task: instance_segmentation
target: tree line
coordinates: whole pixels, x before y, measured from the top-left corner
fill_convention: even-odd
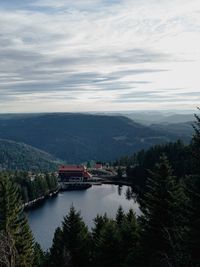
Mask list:
[[[173,170],[174,175],[181,179],[190,175],[198,174],[197,166],[195,164],[194,159],[194,155],[196,148],[195,134],[193,138],[189,145],[185,144],[182,140],[178,140],[172,144],[172,142],[164,144],[154,146],[147,150],[142,150],[136,153],[131,156],[124,156],[119,159],[113,163],[114,167],[118,169],[117,170],[118,175],[117,179],[128,181],[133,185],[134,189],[140,193],[143,193],[146,189],[146,182],[150,172],[155,170],[156,166],[155,162],[158,162],[161,156],[164,155],[166,156]],[[122,175],[125,174],[125,177]]]
[[[2,172],[2,175],[4,175],[14,183],[17,185],[21,197],[22,203],[26,203],[33,200],[43,196],[47,196],[49,193],[54,191],[58,189],[58,183],[56,175],[53,173],[36,173],[36,174],[23,171],[16,171],[14,172]]]
[[[25,144],[5,139],[0,139],[0,170],[11,170],[13,171],[18,170],[39,172],[41,171],[46,172],[55,171],[60,163],[57,159],[45,152],[38,149]]]
[[[182,161],[182,168],[191,162],[192,169],[183,175],[179,176],[174,168],[175,165],[168,159],[168,155],[162,154],[154,163],[154,167],[149,170],[145,182],[145,189],[138,199],[140,205],[141,215],[137,217],[132,209],[126,214],[120,206],[114,219],[108,218],[106,214],[102,216],[98,215],[95,217],[93,229],[89,230],[82,219],[80,212],[76,211],[74,207],[71,207],[70,211],[64,218],[61,227],[57,228],[55,232],[52,246],[48,252],[44,253],[39,246],[35,243],[26,220],[22,212],[16,187],[9,177],[1,176],[0,183],[0,233],[2,242],[0,242],[0,266],[55,267],[83,267],[87,266],[108,267],[200,267],[200,118],[196,114],[195,133],[190,148],[190,156],[189,161]],[[182,158],[177,161],[181,162]]]

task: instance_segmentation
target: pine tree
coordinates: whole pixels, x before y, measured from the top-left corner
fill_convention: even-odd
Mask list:
[[[120,257],[119,238],[119,232],[117,228],[116,222],[112,220],[109,220],[103,227],[100,233],[99,237],[97,241],[95,257],[94,261],[93,266],[102,267],[119,267],[120,265]]]
[[[120,240],[119,242],[120,252],[120,256],[121,266],[129,267],[139,266],[139,258],[140,250],[139,252],[140,246],[139,247],[140,237],[140,231],[139,224],[138,224],[136,216],[132,209],[129,210],[129,211],[124,217],[121,224],[118,224],[118,228]]]
[[[63,233],[60,227],[58,227],[55,232],[54,235],[52,247],[50,249],[50,255],[48,261],[48,267],[57,267],[68,266],[68,262],[70,261],[70,257],[69,256],[65,250],[63,242]]]
[[[94,220],[94,227],[92,229],[92,236],[94,245],[93,248],[96,245],[100,236],[100,234],[102,230],[105,225],[109,220],[106,213],[105,212],[104,216],[97,215],[95,219]]]
[[[121,225],[122,224],[124,219],[125,219],[125,216],[122,206],[119,206],[119,207],[116,214],[116,221],[118,225]]]
[[[14,245],[14,241],[12,237],[7,233],[4,232],[6,231],[1,230],[0,233],[0,266],[3,267],[15,267],[16,265],[16,249]]]
[[[43,267],[45,263],[45,255],[42,249],[41,250],[41,246],[37,243],[35,243],[34,248],[34,256],[33,263],[33,267]]]
[[[126,219],[130,222],[131,222],[135,220],[136,220],[136,216],[133,210],[134,209],[129,209],[128,214],[127,212]]]
[[[196,120],[193,126],[195,132],[193,136],[191,146],[192,150],[193,160],[195,168],[196,173],[200,175],[200,117],[196,114],[195,113],[195,118]],[[197,109],[200,111],[200,108]]]
[[[80,215],[80,213],[75,211],[74,207],[71,207],[70,210],[69,214],[65,217],[62,225],[63,227],[63,246],[68,256],[69,260],[69,266],[78,267],[85,266],[89,266],[90,262],[90,235],[87,228]]]
[[[101,232],[104,228],[106,224],[109,220],[106,213],[105,212],[104,216],[97,215],[94,220],[94,227],[92,229],[92,247],[91,245],[92,263],[93,263],[92,266],[95,266],[96,264],[97,259],[99,254],[99,248],[98,248]]]
[[[188,246],[192,261],[194,267],[199,267],[200,265],[200,176],[194,175],[196,176],[192,176],[188,177],[188,181],[189,180],[187,184],[188,194],[190,198],[190,205],[191,211],[189,223],[189,229],[190,229],[189,233],[189,237],[187,246]]]
[[[195,134],[194,135],[192,141],[191,148],[192,150],[193,160],[195,168],[195,175],[188,177],[189,182],[188,189],[189,194],[191,202],[191,207],[190,226],[189,247],[192,258],[193,266],[198,267],[200,266],[200,118],[196,113],[195,115],[196,121],[194,125]]]
[[[172,176],[172,170],[165,156],[161,156],[160,162],[156,167],[155,172],[151,174],[151,178],[148,179],[147,184],[147,192],[141,202],[141,209],[142,213],[141,220],[143,228],[143,232],[142,236],[145,253],[145,258],[147,259],[146,266],[187,266],[187,264],[184,257],[185,257],[183,242],[186,234],[186,204],[188,200],[184,192],[182,185],[178,183],[176,177]]]
[[[9,240],[11,248],[10,249],[15,252],[14,259],[11,260],[15,262],[15,265],[10,265],[12,266],[27,267],[32,266],[33,254],[33,238],[26,218],[23,213],[22,206],[19,196],[18,190],[16,186],[10,181],[9,176],[5,174],[0,176],[0,231],[4,233],[4,236]]]

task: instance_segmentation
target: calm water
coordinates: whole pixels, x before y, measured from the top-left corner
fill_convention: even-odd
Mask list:
[[[133,200],[127,200],[125,194],[128,186],[123,186],[121,189],[121,194],[119,194],[119,187],[115,185],[103,185],[101,186],[93,186],[89,189],[84,191],[70,191],[59,193],[57,197],[46,201],[43,205],[36,209],[28,211],[27,213],[30,225],[36,240],[36,241],[40,243],[43,249],[47,249],[51,246],[54,233],[56,227],[60,226],[64,216],[68,213],[71,205],[73,204],[77,211],[81,211],[81,214],[86,224],[91,228],[93,225],[93,221],[94,217],[98,214],[103,214],[106,212],[109,217],[114,217],[120,204],[126,212],[131,208],[133,208],[137,215],[139,212],[138,204]]]

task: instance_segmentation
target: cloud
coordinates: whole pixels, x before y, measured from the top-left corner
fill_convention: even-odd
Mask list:
[[[120,109],[132,109],[132,105],[124,104],[132,101],[131,94],[141,108],[146,106],[147,101],[149,108],[154,107],[158,102],[160,98],[163,103],[165,97],[167,105],[175,106],[175,100],[180,102],[187,97],[188,108],[192,108],[192,100],[195,104],[200,100],[197,92],[200,86],[198,70],[200,66],[200,57],[199,52],[200,38],[199,34],[200,26],[199,12],[200,8],[197,0],[185,1],[176,0],[172,2],[164,0],[159,1],[118,0],[114,1],[96,0],[79,0],[75,1],[61,0],[43,0],[32,1],[18,0],[8,1],[2,0],[0,6],[0,94],[1,98],[0,112],[12,104],[16,106],[16,112],[19,108],[15,101],[29,101],[24,106],[24,112],[30,102],[35,104],[31,106],[35,111],[40,107],[34,103],[41,102],[46,96],[47,110],[55,98],[54,110],[59,109],[59,102],[63,97],[63,108],[67,106],[76,110],[78,100],[80,109],[87,107],[90,109],[97,108],[101,110],[116,109],[116,100]],[[175,92],[174,88],[181,88]]]

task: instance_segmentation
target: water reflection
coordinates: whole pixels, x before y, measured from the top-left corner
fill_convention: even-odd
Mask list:
[[[137,202],[132,198],[128,200],[126,196],[127,194],[128,186],[104,185],[100,186],[94,186],[88,190],[82,191],[71,191],[60,193],[56,198],[48,200],[41,206],[38,208],[27,212],[31,228],[35,237],[36,241],[40,243],[43,249],[48,249],[51,245],[55,229],[60,226],[64,216],[68,213],[71,205],[73,204],[77,211],[81,211],[81,214],[85,222],[90,229],[93,225],[93,221],[97,214],[102,215],[106,212],[109,217],[114,218],[116,214],[118,208],[120,204],[126,213],[132,207],[136,214],[140,214],[139,209]]]
[[[118,185],[118,195],[121,196],[122,190],[122,186],[120,185]]]
[[[137,201],[137,195],[134,191],[132,187],[127,187],[125,195],[126,195],[127,200],[131,200],[132,198],[136,203]]]

